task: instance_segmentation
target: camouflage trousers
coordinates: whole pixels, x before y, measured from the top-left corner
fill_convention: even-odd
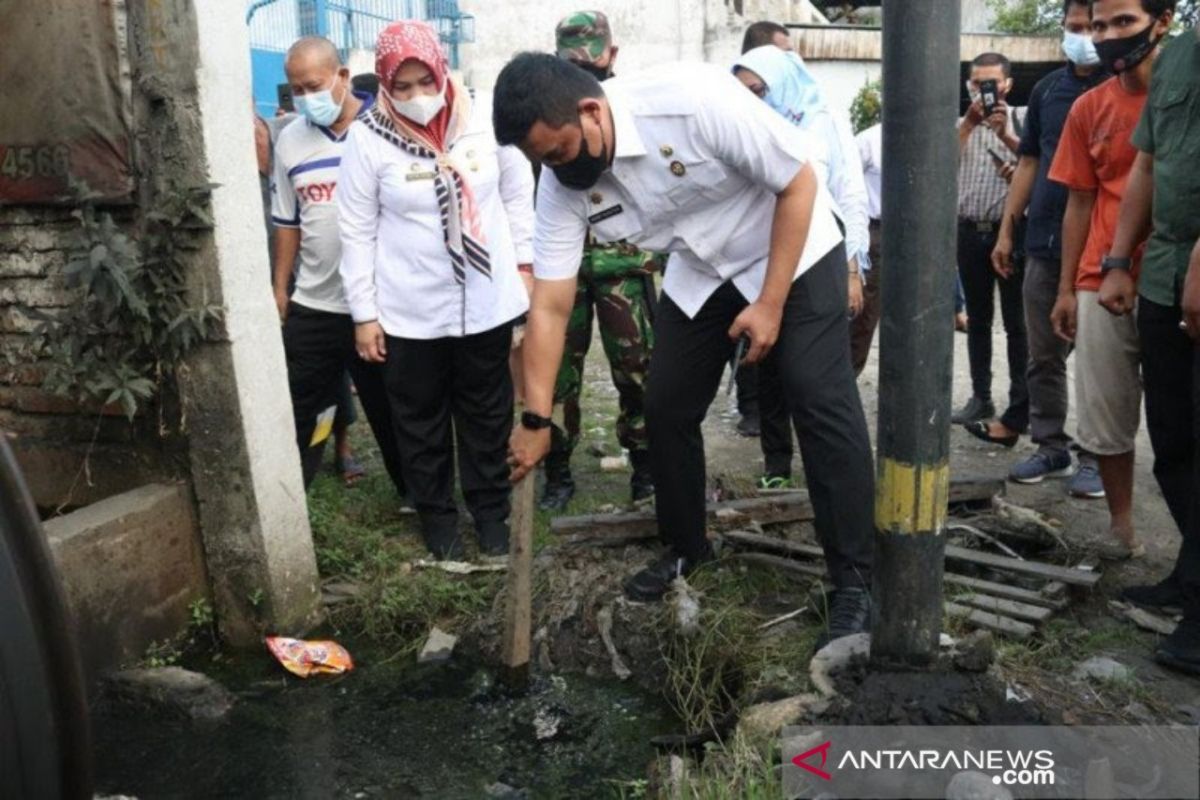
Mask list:
[[[644,411],[644,389],[653,343],[652,314],[653,300],[647,293],[654,290],[651,276],[644,274],[598,278],[582,270],[579,277],[576,299],[568,324],[563,358],[557,378],[554,397],[555,410],[550,459],[564,465],[579,442],[581,431],[581,400],[585,359],[592,341],[593,317],[598,321],[603,346],[610,363],[613,383],[619,394],[619,413],[616,430],[620,445],[630,451],[645,450],[647,446]]]

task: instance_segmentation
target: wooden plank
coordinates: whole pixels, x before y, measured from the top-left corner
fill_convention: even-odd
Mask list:
[[[707,505],[709,524],[722,522],[717,513],[728,515],[732,512],[764,524],[813,520],[813,510],[805,491],[768,497],[745,498]],[[580,533],[597,535],[608,532],[629,538],[649,538],[657,535],[657,520],[654,511],[638,511],[616,514],[598,514],[555,518],[551,520],[551,532],[562,535]]]
[[[797,561],[791,559],[759,553],[740,553],[735,556],[737,560],[759,565],[766,566],[816,578],[823,578],[827,575],[823,565],[819,565]]]
[[[531,623],[532,565],[535,474],[532,470],[514,487],[511,520],[509,566],[507,578],[507,590],[502,649],[502,663],[508,670],[510,679],[520,681],[527,679],[531,650]]]
[[[735,544],[784,554],[804,556],[809,558],[824,559],[823,549],[817,546],[744,531],[728,531],[721,534],[723,538]]]
[[[982,610],[992,612],[1016,619],[1036,624],[1040,624],[1054,614],[1053,609],[1023,603],[982,594],[970,594],[956,597],[956,602]]]
[[[1068,606],[1068,600],[1064,598],[1050,597],[1038,592],[1001,583],[950,573],[945,573],[944,582],[949,585],[960,586],[974,590],[980,593],[1054,610],[1060,610]]]
[[[1067,603],[1066,599],[1046,597],[1037,592],[994,582],[946,572],[944,581],[948,584],[959,585],[1009,600],[1056,610],[1065,607]],[[725,539],[737,545],[765,550],[772,552],[815,559],[823,559],[823,550],[819,546],[741,531],[731,531],[721,534]],[[1013,563],[1060,570],[1068,569],[1030,562],[1025,562],[1005,558]],[[991,558],[1003,559],[1002,557],[971,550],[965,550],[969,553]],[[1096,577],[1094,573],[1081,573],[1085,581],[1089,576]],[[947,545],[947,552],[952,548]]]
[[[975,503],[990,502],[993,497],[998,494],[1003,495],[1006,489],[1006,485],[1003,479],[988,478],[976,476],[966,476],[951,480],[949,500],[949,504]]]
[[[952,618],[963,619],[971,625],[1005,635],[1020,639],[1030,638],[1035,631],[1034,626],[997,614],[967,607],[951,602],[945,602],[944,607],[945,613]]]
[[[796,491],[708,504],[707,508],[709,524],[723,524],[730,520],[717,516],[730,517],[730,512],[747,517],[763,525],[811,521],[815,517],[807,491]],[[558,517],[551,520],[551,531],[559,535],[582,534],[600,536],[609,534],[629,539],[651,538],[657,535],[657,523],[654,511],[637,511],[617,514],[598,514]],[[950,502],[955,503],[990,500],[993,495],[1003,492],[1005,483],[1001,480],[986,479],[971,477],[951,481]]]
[[[1101,580],[1100,572],[1092,572],[1033,561],[1025,561],[948,544],[945,548],[945,556],[947,560],[960,561],[1064,583],[1091,588]]]

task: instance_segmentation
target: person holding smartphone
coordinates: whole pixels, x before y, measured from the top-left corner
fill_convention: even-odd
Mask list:
[[[1028,356],[1022,294],[1023,265],[1017,264],[1007,277],[999,277],[991,268],[990,257],[997,240],[1026,109],[1008,107],[1005,99],[1012,86],[1010,61],[1000,53],[983,53],[974,59],[967,87],[971,102],[959,125],[960,161],[958,196],[958,266],[965,295],[968,320],[968,352],[972,383],[972,397],[952,418],[954,423],[967,425],[992,419],[997,412],[992,400],[992,333],[996,284],[1000,286],[1001,312],[1006,333],[1010,380],[1009,403],[999,422],[1015,434],[998,442],[1011,447],[1028,427],[1029,403],[1025,373]]]

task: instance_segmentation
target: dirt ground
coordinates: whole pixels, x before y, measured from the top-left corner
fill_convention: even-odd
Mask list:
[[[1159,667],[1152,658],[1157,636],[1118,618],[1108,605],[1125,585],[1158,580],[1171,569],[1180,538],[1152,475],[1153,453],[1143,425],[1138,441],[1135,508],[1138,532],[1148,551],[1144,558],[1121,564],[1099,562],[1104,577],[1095,591],[1076,598],[1070,608],[1058,615],[1053,637],[1062,641],[1035,642],[1015,648],[1006,664],[1009,676],[1045,704],[1061,709],[1068,721],[1138,721],[1166,720],[1200,722],[1200,681]],[[1016,503],[1042,512],[1064,523],[1063,538],[1080,561],[1089,557],[1089,550],[1109,539],[1107,510],[1104,501],[1069,498],[1064,480],[1050,480],[1034,487],[1008,483],[1008,497]],[[762,468],[759,440],[737,436],[733,398],[726,396],[723,385],[704,425],[710,484],[745,490]],[[979,442],[957,427],[951,434],[951,462],[953,475],[1004,478],[1011,464],[1036,450],[1026,438],[1011,451]],[[588,358],[585,420],[591,420],[593,439],[609,436],[616,397],[599,343]],[[1132,669],[1133,677],[1118,687],[1073,680],[1064,666],[1096,655],[1107,656]],[[878,410],[878,338],[859,385],[873,438]],[[955,334],[953,405],[957,407],[969,398],[970,388],[965,335]],[[1003,335],[998,319],[993,362],[994,398],[1001,409],[1009,386]],[[629,565],[650,552],[633,547],[617,559]],[[620,586],[610,569],[601,595],[611,596]],[[797,455],[794,475],[801,480],[802,469]],[[1073,395],[1074,359],[1068,365]],[[608,658],[600,647],[596,664]],[[1067,431],[1075,430],[1073,410]],[[588,482],[585,476],[580,491],[587,491]],[[576,455],[577,465],[588,457]]]

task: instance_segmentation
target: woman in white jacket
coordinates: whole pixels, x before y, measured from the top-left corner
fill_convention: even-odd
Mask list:
[[[463,550],[452,488],[456,450],[462,491],[475,524],[481,552],[490,555],[507,552],[510,491],[506,454],[513,413],[513,387],[508,364],[514,322],[528,309],[528,296],[519,273],[530,268],[533,219],[533,176],[527,160],[513,147],[498,147],[492,128],[490,103],[477,98],[451,77],[436,32],[425,23],[402,21],[388,26],[379,37],[375,57],[381,93],[372,111],[350,128],[337,191],[343,250],[341,272],[356,331],[356,347],[361,358],[386,364],[385,377],[405,477],[429,550],[438,558],[461,558]]]

